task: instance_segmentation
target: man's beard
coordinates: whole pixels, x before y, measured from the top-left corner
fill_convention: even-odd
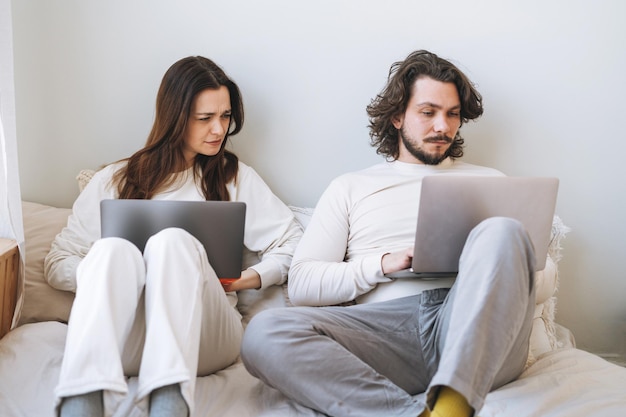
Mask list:
[[[413,156],[426,165],[438,165],[450,155],[451,150],[451,146],[448,147],[445,152],[439,155],[426,153],[422,148],[412,143],[405,132],[404,127],[400,130],[400,136],[405,147]],[[426,138],[423,141],[424,143],[445,141],[450,144],[453,142],[453,139],[443,135],[439,135]]]

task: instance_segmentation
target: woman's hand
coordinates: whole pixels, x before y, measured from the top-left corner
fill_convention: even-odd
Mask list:
[[[222,283],[223,287],[226,292],[234,291],[238,291],[246,289],[257,289],[261,288],[261,282],[260,275],[253,269],[249,268],[241,272],[241,277],[229,283]]]

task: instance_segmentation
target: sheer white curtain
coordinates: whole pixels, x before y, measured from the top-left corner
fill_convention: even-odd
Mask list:
[[[0,238],[9,238],[14,239],[19,243],[22,260],[22,278],[23,272],[24,234],[23,229],[19,180],[16,131],[14,74],[13,66],[12,17],[10,0],[0,0]],[[23,278],[18,285],[19,296],[16,311],[20,312],[23,284]]]

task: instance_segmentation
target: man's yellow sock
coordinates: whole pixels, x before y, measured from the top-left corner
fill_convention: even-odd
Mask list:
[[[439,392],[433,409],[429,417],[471,417],[474,411],[465,398],[465,397],[453,389],[446,386],[442,386]]]

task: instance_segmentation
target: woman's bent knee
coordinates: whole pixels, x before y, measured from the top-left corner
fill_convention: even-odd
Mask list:
[[[122,274],[128,280],[134,275],[142,279],[143,275],[143,258],[141,253],[137,247],[129,241],[118,237],[109,237],[98,240],[94,243],[85,257],[80,262],[77,269],[77,285],[79,285],[83,279],[87,279],[91,286],[98,279],[108,281],[112,279],[110,275],[122,277]],[[123,274],[119,273],[122,271],[126,272]]]
[[[108,254],[109,256],[116,257],[120,255],[129,256],[141,256],[141,253],[137,247],[130,241],[119,237],[105,237],[107,238],[102,238],[94,242],[87,255],[92,257],[98,255]]]
[[[171,227],[162,230],[150,237],[146,243],[146,252],[150,247],[154,252],[155,248],[164,247],[171,245],[178,247],[181,242],[193,242],[195,238],[190,233],[183,229]]]

